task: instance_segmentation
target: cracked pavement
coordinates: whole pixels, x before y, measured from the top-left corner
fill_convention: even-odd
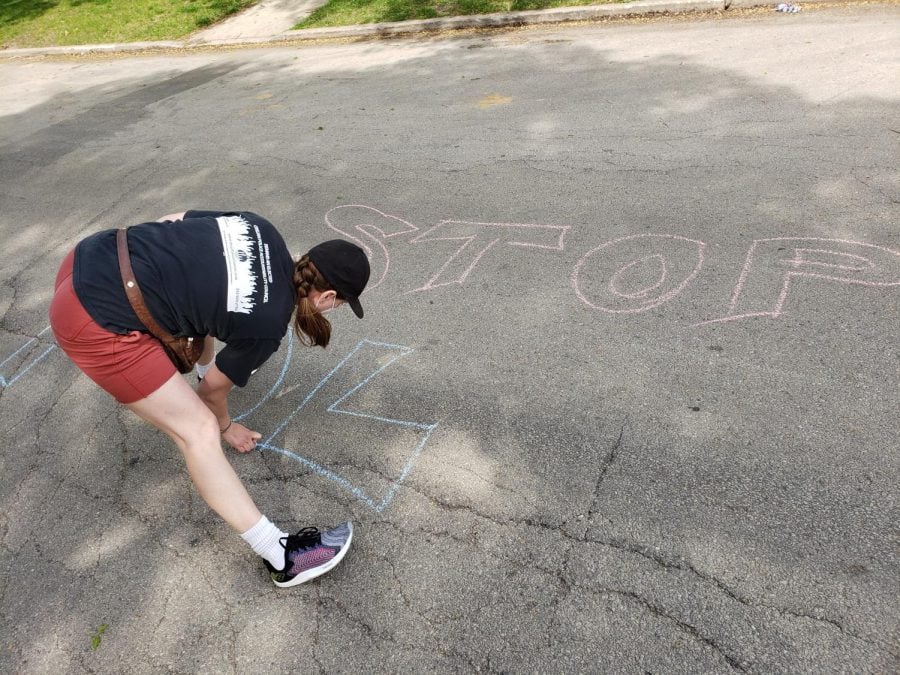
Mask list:
[[[898,670],[897,403],[900,255],[897,169],[897,5],[821,7],[799,14],[588,24],[396,40],[133,56],[0,61],[0,77],[19,93],[0,102],[0,224],[6,253],[0,276],[0,672],[535,672],[890,672]],[[287,529],[355,521],[354,548],[332,573],[292,590],[275,589],[250,550],[211,513],[193,489],[173,444],[103,395],[65,359],[44,330],[56,266],[84,234],[191,208],[250,208],[272,219],[296,251],[333,236],[355,237],[371,251],[373,272],[364,321],[336,314],[334,343],[325,351],[285,345],[231,402],[268,441],[266,451],[229,457],[264,513]]]

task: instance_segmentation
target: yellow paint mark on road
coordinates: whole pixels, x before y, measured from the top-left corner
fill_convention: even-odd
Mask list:
[[[500,105],[503,105],[511,103],[512,99],[511,97],[498,94],[489,94],[477,102],[477,107],[484,109]]]
[[[265,100],[271,98],[272,98],[273,94],[271,93],[266,92],[258,95],[253,98],[256,100]]]
[[[243,117],[247,115],[254,114],[264,111],[275,110],[280,110],[286,108],[286,105],[281,103],[273,103],[265,106],[250,108],[245,108],[239,111],[239,116]]]

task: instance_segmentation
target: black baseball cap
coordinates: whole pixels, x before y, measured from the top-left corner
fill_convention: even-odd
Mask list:
[[[362,248],[346,240],[337,239],[324,242],[313,247],[308,253],[309,258],[326,281],[337,293],[338,297],[348,303],[357,317],[363,318],[363,309],[358,299],[368,282],[370,275],[370,267],[368,259]]]

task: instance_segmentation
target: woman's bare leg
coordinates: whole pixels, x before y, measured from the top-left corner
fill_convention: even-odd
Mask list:
[[[183,453],[192,481],[207,504],[227,522],[266,561],[274,583],[280,587],[292,586],[309,580],[327,572],[339,563],[349,549],[353,534],[352,524],[348,522],[305,538],[291,538],[262,516],[223,453],[217,418],[177,372],[158,390],[144,399],[128,405],[135,413],[169,435]]]
[[[239,533],[244,533],[257,523],[262,515],[223,453],[217,419],[180,375],[176,373],[159,389],[147,397],[127,406],[139,416],[170,436],[184,456],[189,474],[199,493],[209,506]]]

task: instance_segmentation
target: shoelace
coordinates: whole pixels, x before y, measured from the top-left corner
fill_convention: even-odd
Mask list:
[[[311,548],[320,543],[321,535],[317,527],[305,527],[295,534],[284,537],[279,540],[286,550],[294,550]]]

